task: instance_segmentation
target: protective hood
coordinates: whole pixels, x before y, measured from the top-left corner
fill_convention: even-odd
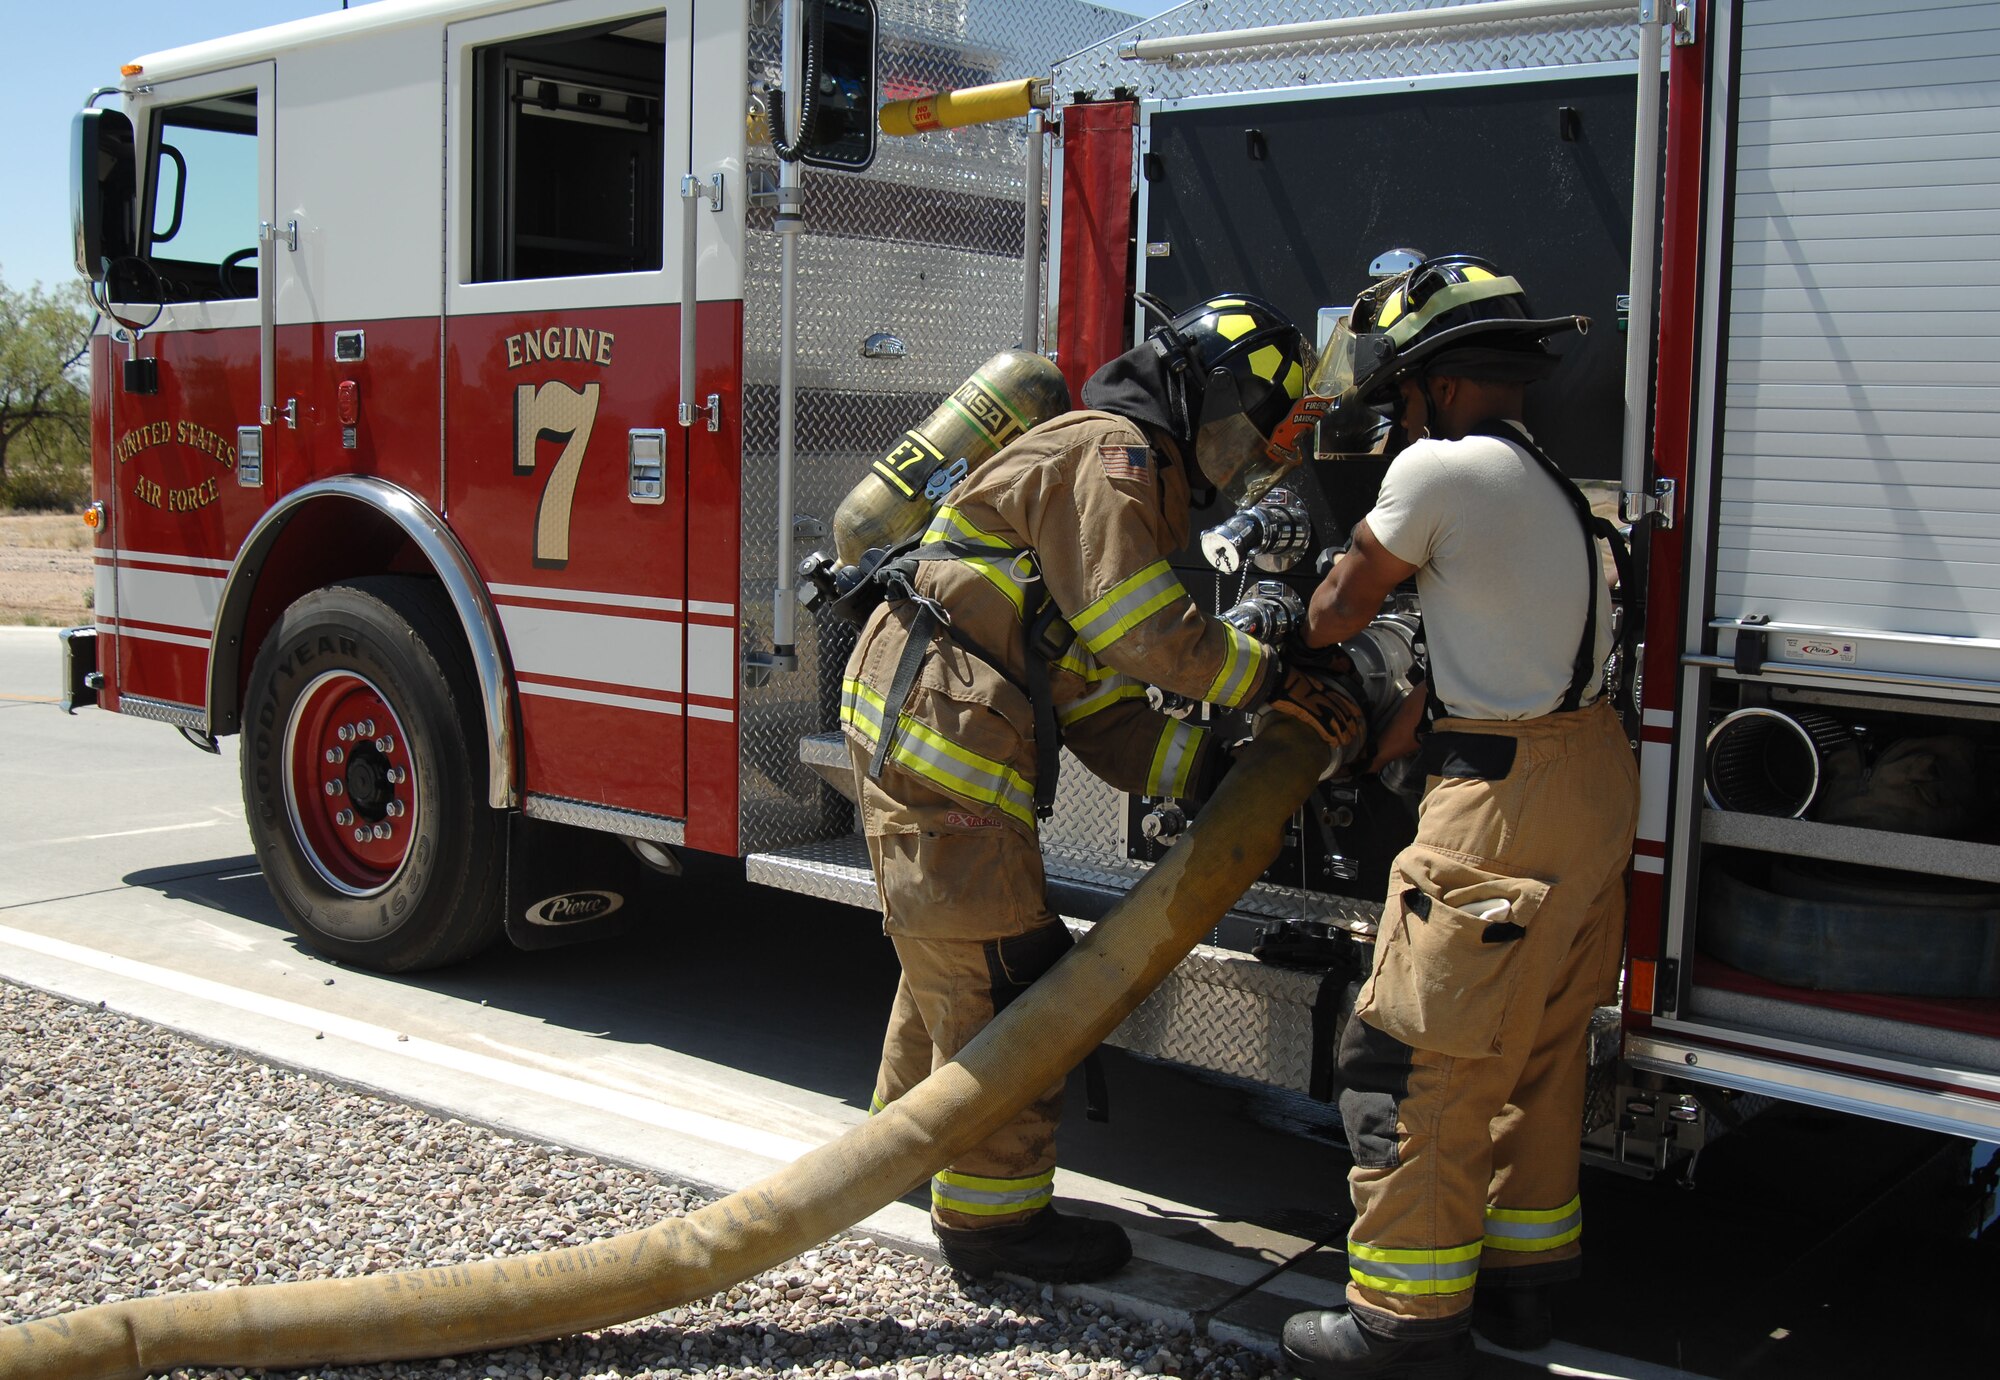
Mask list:
[[[1172,439],[1182,455],[1193,455],[1194,423],[1202,408],[1201,385],[1184,358],[1170,359],[1168,350],[1155,338],[1149,338],[1103,365],[1084,384],[1080,396],[1083,407],[1124,416],[1160,431]]]

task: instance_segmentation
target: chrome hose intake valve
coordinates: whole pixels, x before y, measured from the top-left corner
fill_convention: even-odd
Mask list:
[[[1237,574],[1248,563],[1261,570],[1276,573],[1290,568],[1306,555],[1312,539],[1311,521],[1303,500],[1289,489],[1279,488],[1199,536],[1202,553],[1214,569],[1226,574]]]
[[[1260,581],[1253,585],[1247,597],[1221,614],[1222,620],[1266,644],[1277,646],[1285,642],[1304,625],[1305,606],[1295,591],[1281,581]]]

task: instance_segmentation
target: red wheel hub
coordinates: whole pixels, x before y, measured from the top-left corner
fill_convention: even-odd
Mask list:
[[[366,896],[384,889],[404,865],[416,827],[417,794],[414,765],[402,724],[379,688],[352,672],[329,672],[313,681],[294,705],[288,726],[285,758],[286,796],[294,830],[312,865],[326,882],[348,895]]]

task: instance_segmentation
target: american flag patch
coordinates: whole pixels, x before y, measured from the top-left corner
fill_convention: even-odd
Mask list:
[[[1146,480],[1150,478],[1150,448],[1141,446],[1106,445],[1098,447],[1098,455],[1106,478],[1110,480]]]

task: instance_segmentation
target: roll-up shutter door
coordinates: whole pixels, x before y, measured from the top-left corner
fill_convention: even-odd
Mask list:
[[[1996,650],[1959,639],[2000,639],[2000,4],[1990,0],[1743,0],[1732,204],[1714,597],[1716,615],[1832,631],[1813,645],[1772,637],[1772,657],[2000,681]],[[1904,634],[1903,638],[1838,637],[1839,632]]]

